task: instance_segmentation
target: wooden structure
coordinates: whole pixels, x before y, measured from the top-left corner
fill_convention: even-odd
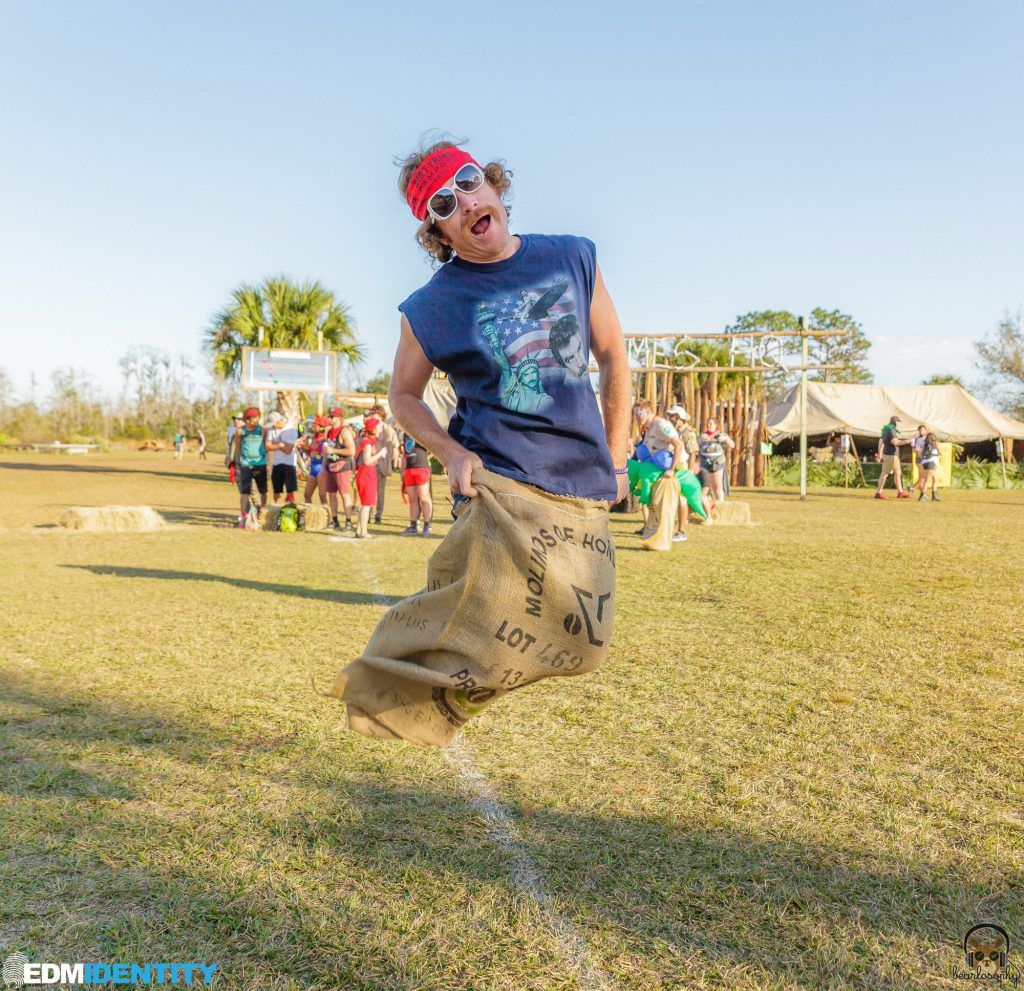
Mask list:
[[[721,429],[737,443],[735,449],[727,449],[727,469],[730,486],[763,486],[767,480],[766,456],[761,453],[761,443],[767,440],[767,398],[761,383],[764,375],[836,368],[832,365],[808,365],[805,358],[799,366],[786,366],[782,361],[786,349],[782,337],[800,337],[805,345],[808,337],[839,336],[845,332],[803,330],[776,333],[660,334],[626,334],[627,355],[633,379],[634,400],[646,399],[660,415],[675,404],[683,406],[690,415],[692,424],[699,434],[708,419],[715,418]],[[690,345],[702,341],[728,342],[730,363],[704,365]]]

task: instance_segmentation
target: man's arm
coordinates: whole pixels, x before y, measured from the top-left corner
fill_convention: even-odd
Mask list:
[[[617,314],[598,267],[594,294],[590,310],[591,339],[590,348],[599,370],[601,400],[607,443],[616,469],[626,466],[630,422],[631,384],[624,338]],[[618,499],[624,498],[628,491],[627,475],[618,475]]]
[[[392,412],[405,431],[412,436],[447,468],[452,492],[472,497],[478,494],[471,481],[472,468],[484,466],[479,457],[455,442],[438,422],[421,397],[433,371],[433,367],[413,333],[407,319],[403,313],[400,340],[396,354],[388,396]]]
[[[685,451],[681,438],[677,436],[672,440],[673,448],[673,465],[665,474],[673,473],[677,470],[681,470],[686,466]]]

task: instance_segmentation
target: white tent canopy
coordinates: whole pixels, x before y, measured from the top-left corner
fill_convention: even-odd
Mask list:
[[[983,404],[958,385],[881,386],[809,382],[807,386],[807,431],[809,435],[843,432],[861,436],[878,437],[882,427],[894,415],[899,417],[901,430],[913,430],[922,423],[940,439],[966,443],[986,441],[999,437],[1024,439],[1024,422],[1014,420]],[[767,429],[774,440],[800,435],[800,386],[795,386],[767,405]]]

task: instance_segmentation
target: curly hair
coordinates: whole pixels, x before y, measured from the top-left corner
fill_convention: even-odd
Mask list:
[[[416,240],[435,262],[443,264],[453,257],[454,251],[445,239],[433,218],[429,214],[416,233]],[[410,154],[399,162],[399,190],[404,200],[410,180],[417,168],[431,154],[442,149],[456,147],[464,142],[441,140]],[[501,161],[493,161],[482,167],[487,183],[498,192],[508,215],[512,212],[509,203],[512,174]]]

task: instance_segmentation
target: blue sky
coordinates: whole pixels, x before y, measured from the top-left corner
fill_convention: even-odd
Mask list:
[[[874,343],[871,365],[878,382],[898,385],[950,370],[975,380],[971,344],[1024,302],[1024,146],[1019,43],[1024,27],[1021,3],[778,2],[587,4],[89,3],[0,3],[0,360],[23,395],[34,370],[42,399],[53,366],[79,366],[108,392],[118,388],[117,357],[136,344],[199,356],[200,332],[237,283],[279,273],[322,281],[350,305],[369,355],[367,372],[390,364],[399,328],[396,304],[432,273],[413,240],[414,222],[396,192],[394,160],[433,127],[467,136],[478,159],[504,158],[515,173],[513,231],[587,234],[597,243],[599,260],[626,331],[716,331],[748,309],[839,308],[856,316]]]

